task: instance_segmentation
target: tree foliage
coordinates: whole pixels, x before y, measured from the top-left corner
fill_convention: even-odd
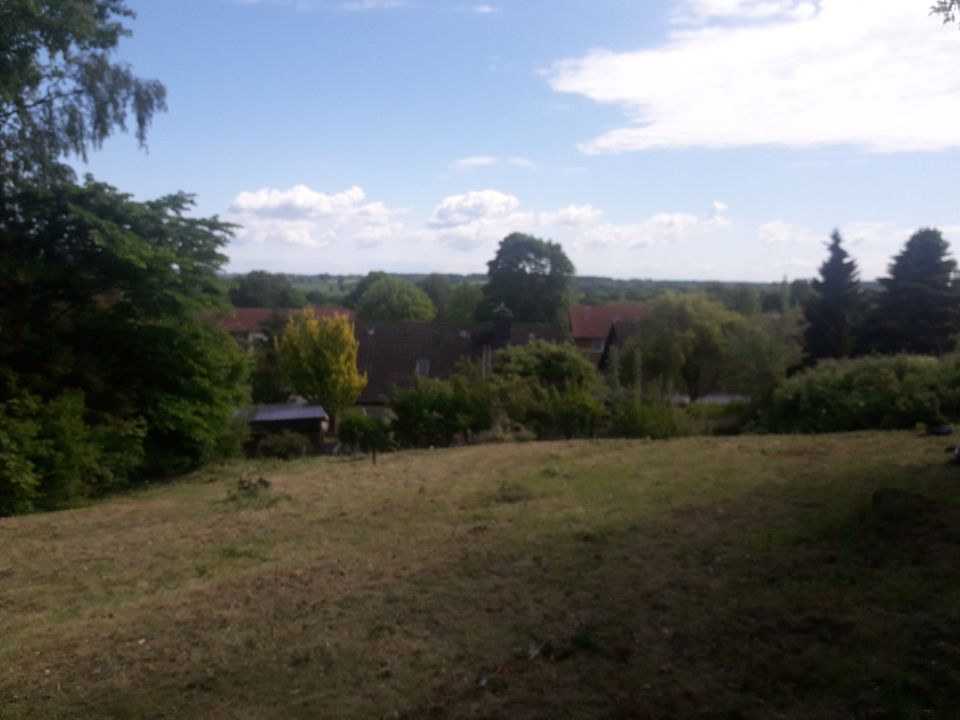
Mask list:
[[[355,452],[358,451],[370,454],[374,465],[377,460],[377,454],[390,451],[393,447],[389,428],[381,419],[365,415],[358,411],[350,411],[343,416],[338,433],[341,443]]]
[[[920,229],[908,240],[904,248],[894,259],[889,268],[889,277],[880,279],[883,290],[871,319],[873,349],[885,352],[906,352],[920,354],[941,354],[952,349],[956,343],[956,335],[960,330],[960,284],[957,280],[957,263],[949,254],[949,246],[937,229]]]
[[[521,322],[548,322],[565,324],[574,267],[559,244],[520,233],[513,233],[501,241],[495,257],[488,264],[488,281],[483,288],[483,300],[478,311],[478,319],[492,319],[494,309],[503,303],[511,310],[515,319]]]
[[[890,429],[913,428],[919,423],[938,424],[951,417],[960,417],[960,357],[952,355],[939,358],[900,354],[837,360],[827,360],[792,377],[763,405],[760,423],[765,429],[776,432],[835,432],[872,429]]]
[[[930,14],[938,14],[942,17],[944,24],[955,22],[960,16],[960,0],[938,0],[930,9]]]
[[[27,176],[45,177],[70,175],[57,161],[64,155],[74,154],[86,159],[88,151],[99,147],[116,129],[125,130],[131,117],[138,142],[145,145],[146,133],[154,114],[165,109],[165,89],[157,80],[139,80],[125,64],[111,62],[111,55],[122,37],[129,34],[123,22],[135,16],[123,0],[5,0],[0,6],[0,181],[6,182]]]
[[[236,307],[249,308],[270,308],[277,309],[302,307],[305,303],[305,297],[293,287],[285,274],[276,274],[263,271],[252,271],[236,279],[234,284],[229,291],[230,302]]]
[[[643,371],[645,379],[661,379],[668,384],[685,390],[692,401],[719,388],[725,371],[725,359],[734,336],[744,322],[742,317],[699,294],[680,294],[667,292],[649,303],[650,314],[641,321],[641,339]]]
[[[362,278],[357,285],[350,290],[344,297],[342,302],[343,306],[355,310],[357,307],[360,299],[373,284],[382,279],[390,277],[387,273],[380,271],[372,271]]]
[[[447,322],[449,313],[452,291],[445,277],[438,273],[432,273],[425,278],[418,284],[418,288],[428,296],[436,311],[436,320],[440,322]]]
[[[219,253],[232,228],[218,220],[187,217],[192,200],[183,193],[140,204],[112,188],[88,179],[85,185],[24,186],[0,197],[0,380],[0,462],[19,470],[0,493],[18,496],[4,510],[57,506],[121,486],[146,475],[185,470],[237,447],[233,411],[245,398],[247,360],[214,319],[223,309],[223,298],[216,274],[225,258]],[[32,487],[26,495],[9,489]]]
[[[281,369],[295,391],[309,402],[322,405],[334,420],[341,411],[355,403],[367,381],[365,374],[358,373],[357,364],[358,345],[352,324],[346,316],[321,317],[308,309],[290,318],[282,336],[277,342],[277,350]]]
[[[813,281],[814,295],[803,308],[808,325],[805,336],[807,353],[812,359],[849,357],[854,350],[854,334],[862,318],[864,301],[855,262],[842,247],[842,237],[835,229],[828,246],[829,256],[820,267],[820,278]]]
[[[497,352],[494,359],[495,386],[499,405],[510,419],[531,430],[541,439],[562,437],[591,436],[603,415],[603,407],[598,398],[602,382],[598,370],[574,346],[537,340],[522,346],[512,346]]]
[[[385,277],[373,283],[359,299],[356,306],[357,318],[365,320],[420,321],[432,321],[436,316],[436,309],[428,296],[421,290],[412,284],[395,278]]]
[[[446,322],[457,323],[469,323],[474,321],[483,298],[481,286],[467,282],[463,282],[452,289],[446,317]]]

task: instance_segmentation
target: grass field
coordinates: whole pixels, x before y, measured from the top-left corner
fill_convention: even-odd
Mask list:
[[[79,510],[0,520],[0,718],[260,719],[273,718],[694,718],[726,720],[761,718],[959,718],[960,708],[960,468],[946,464],[944,441],[904,434],[866,433],[840,436],[701,438],[663,442],[617,441],[497,445],[388,455],[375,467],[368,460],[320,459],[284,464],[238,464]],[[273,487],[257,495],[237,495],[238,477],[269,477]]]

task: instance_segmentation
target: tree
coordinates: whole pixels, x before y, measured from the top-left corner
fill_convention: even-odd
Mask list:
[[[499,403],[510,419],[534,431],[539,439],[560,437],[591,436],[604,410],[596,396],[602,385],[600,376],[594,365],[574,346],[537,340],[522,346],[512,346],[497,352],[494,359],[495,385]]]
[[[938,0],[930,9],[930,14],[938,14],[942,17],[944,24],[955,22],[960,15],[960,0]]]
[[[517,321],[565,323],[574,267],[559,244],[520,233],[513,233],[501,241],[495,257],[488,264],[488,282],[483,288],[483,301],[478,311],[478,319],[487,320],[492,317],[494,309],[503,303],[509,308]]]
[[[253,271],[237,278],[235,285],[229,290],[229,296],[232,303],[235,307],[251,308],[272,308],[277,309],[302,307],[305,303],[305,298],[301,293],[294,289],[286,275],[282,274],[275,274],[263,271]]]
[[[905,351],[920,354],[941,354],[953,349],[956,343],[956,335],[960,330],[960,285],[957,281],[957,262],[949,256],[949,246],[937,229],[920,229],[908,240],[903,250],[894,259],[889,268],[890,277],[879,280],[883,288],[872,318],[873,348],[885,352]]]
[[[464,282],[454,287],[450,297],[446,320],[452,323],[468,323],[474,321],[483,298],[481,286],[467,282]]]
[[[427,321],[432,321],[436,316],[436,310],[426,293],[410,283],[395,278],[385,277],[374,282],[360,298],[356,307],[357,318],[364,320]]]
[[[814,293],[803,309],[808,325],[805,336],[806,351],[812,360],[849,357],[854,349],[854,333],[861,319],[863,300],[856,263],[842,247],[842,239],[839,231],[834,230],[828,248],[830,257],[820,266],[820,278],[812,282]]]
[[[743,318],[700,294],[681,294],[668,292],[649,302],[650,314],[641,321],[641,338],[643,373],[646,380],[661,380],[667,385],[679,384],[687,393],[692,401],[719,388],[723,377],[725,360],[732,338],[743,322]]]
[[[436,319],[441,322],[447,322],[450,308],[451,294],[451,289],[446,279],[443,275],[436,273],[432,273],[421,281],[418,286],[430,299],[436,310]]]
[[[253,403],[283,403],[291,396],[292,388],[280,368],[276,341],[282,334],[288,318],[279,312],[275,312],[260,324],[260,330],[266,337],[255,340],[252,349],[251,389]]]
[[[158,81],[137,79],[125,64],[110,62],[121,37],[130,34],[123,22],[135,16],[123,0],[8,0],[0,5],[0,184],[26,177],[42,178],[71,177],[70,171],[57,160],[70,153],[86,159],[89,150],[98,148],[115,129],[125,130],[131,116],[134,122],[136,138],[144,146],[147,130],[155,113],[165,110],[165,88]]]
[[[277,342],[277,351],[281,369],[295,391],[309,402],[322,405],[331,417],[332,424],[336,427],[336,419],[341,411],[355,403],[367,381],[366,374],[360,374],[357,368],[358,344],[352,324],[346,316],[320,317],[309,309],[289,319],[283,335]]]
[[[783,312],[751,316],[733,327],[724,357],[723,380],[727,387],[757,398],[765,398],[784,382],[789,371],[799,366],[803,359],[803,338],[805,325],[802,314],[796,309]]]
[[[358,411],[351,411],[345,414],[340,424],[339,435],[340,441],[354,452],[358,450],[362,452],[371,454],[372,464],[377,465],[377,454],[389,451],[393,446],[388,427],[381,419],[365,415]]]
[[[0,451],[34,479],[32,495],[17,507],[51,507],[123,486],[142,477],[186,470],[236,447],[234,410],[246,400],[247,359],[215,321],[226,305],[216,273],[226,259],[219,251],[230,235],[232,227],[217,220],[188,217],[192,199],[182,193],[143,203],[89,178],[84,185],[25,186],[0,196],[0,369],[0,428],[20,425],[18,445],[8,443]]]
[[[365,276],[351,291],[344,296],[342,303],[344,307],[351,309],[356,309],[360,299],[373,284],[382,279],[390,277],[387,273],[380,271],[372,271]],[[339,281],[342,282],[342,277]]]

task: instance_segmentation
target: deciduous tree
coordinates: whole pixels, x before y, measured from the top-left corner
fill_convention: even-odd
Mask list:
[[[290,319],[282,336],[277,342],[278,355],[281,368],[296,392],[309,402],[322,405],[331,417],[334,424],[339,413],[356,402],[367,381],[366,374],[359,373],[357,366],[358,344],[352,324],[346,316],[319,317],[311,310],[307,309]]]
[[[641,322],[640,346],[642,350],[643,373],[645,379],[652,380],[659,378],[685,390],[692,401],[719,388],[724,374],[724,363],[733,336],[743,323],[743,318],[700,294],[683,294],[668,292],[649,302],[650,313]]]
[[[503,304],[511,310],[515,319],[522,322],[551,322],[565,324],[574,267],[559,244],[520,233],[513,233],[501,241],[495,257],[488,264],[488,282],[483,288],[483,301],[478,311],[478,319],[491,319],[495,308]]]
[[[426,293],[410,283],[395,278],[385,277],[374,282],[360,298],[356,306],[357,318],[364,320],[425,321],[432,321],[436,316],[436,310]]]
[[[5,0],[0,5],[0,181],[7,182],[25,177],[42,178],[70,176],[69,171],[57,161],[66,154],[74,154],[86,159],[89,149],[96,149],[117,129],[125,130],[131,119],[140,145],[146,144],[146,132],[155,113],[165,109],[165,89],[158,81],[138,79],[126,64],[113,62],[111,56],[123,36],[130,34],[123,22],[135,16],[124,0]]]

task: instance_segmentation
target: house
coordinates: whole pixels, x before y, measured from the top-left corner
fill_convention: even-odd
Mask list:
[[[598,366],[601,371],[606,369],[608,365],[611,351],[616,347],[619,351],[627,341],[635,337],[640,337],[640,332],[641,324],[639,320],[615,320],[610,327],[604,345],[600,360],[598,362]]]
[[[503,308],[491,323],[472,323],[456,324],[409,322],[358,322],[354,328],[359,343],[358,369],[367,374],[368,382],[357,403],[370,413],[380,413],[393,387],[409,386],[415,376],[446,379],[454,374],[461,359],[479,360],[486,372],[491,372],[493,352],[510,345],[522,345],[537,339],[552,342],[565,342],[566,334],[561,326],[545,323],[513,323],[510,312]]]
[[[307,437],[312,451],[318,452],[322,449],[325,435],[329,427],[329,417],[322,406],[299,403],[258,405],[237,414],[250,417],[250,439],[247,445],[248,452],[256,456],[258,446],[267,436],[285,431],[297,432]]]
[[[231,313],[221,317],[221,324],[243,347],[250,348],[255,341],[266,339],[267,335],[263,323],[273,322],[284,323],[289,316],[301,312],[303,309],[291,308],[235,308]],[[337,307],[315,306],[310,309],[317,315],[321,317],[331,317],[339,315],[346,315],[352,322],[353,312],[345,308]]]
[[[648,309],[641,305],[625,303],[602,305],[572,305],[569,311],[571,331],[575,343],[593,363],[599,365],[606,346],[608,335],[614,323],[639,320],[648,314]]]

